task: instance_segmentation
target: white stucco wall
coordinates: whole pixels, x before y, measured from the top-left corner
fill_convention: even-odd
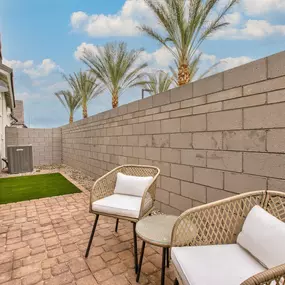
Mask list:
[[[5,99],[4,93],[0,93],[0,157],[6,157],[5,138],[5,127],[11,125],[11,119],[10,117],[11,111],[9,107],[7,107],[6,97]],[[1,168],[4,167],[5,164],[1,160],[0,164]]]

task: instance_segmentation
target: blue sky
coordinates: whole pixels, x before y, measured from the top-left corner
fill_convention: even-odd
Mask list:
[[[151,68],[160,69],[166,69],[171,62],[171,56],[154,41],[145,37],[138,33],[136,26],[141,23],[157,24],[142,0],[111,0],[107,1],[97,0],[0,0],[0,30],[2,37],[4,63],[14,68],[16,97],[24,101],[26,125],[33,127],[55,127],[65,124],[68,119],[67,113],[54,96],[54,92],[67,87],[60,73],[70,73],[86,67],[78,59],[84,47],[92,49],[109,41],[120,40],[126,41],[130,48],[146,48],[141,59],[148,61]],[[202,45],[201,50],[204,54],[201,66],[201,72],[216,61],[223,60],[218,71],[227,69],[284,50],[285,30],[285,0],[241,0],[239,4],[229,13],[227,20],[232,24]],[[97,113],[111,108],[111,100],[109,94],[105,93],[93,101],[89,107],[89,115]],[[120,99],[120,105],[140,98],[140,89],[129,89]],[[80,109],[76,114],[76,119],[81,119]],[[227,0],[220,0],[222,6]]]

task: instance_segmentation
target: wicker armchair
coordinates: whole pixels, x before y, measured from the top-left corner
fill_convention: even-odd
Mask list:
[[[236,243],[238,234],[241,232],[244,222],[248,214],[254,206],[258,205],[281,221],[285,222],[285,193],[273,191],[256,191],[239,195],[229,198],[190,209],[181,214],[173,228],[172,237],[172,249],[182,247],[187,248],[204,248],[209,249],[213,245],[232,245]],[[244,280],[237,284],[246,285],[285,284],[285,264],[277,266],[256,274],[244,281]],[[185,281],[185,277],[181,275],[181,268],[174,263],[176,277],[175,284],[189,284],[189,280]],[[200,279],[200,284],[210,284]],[[207,269],[205,266],[203,274],[207,275]],[[220,258],[218,252],[216,252],[216,259]],[[235,256],[231,256],[229,259],[235,259]],[[210,245],[210,247],[204,247],[202,246]],[[216,284],[213,279],[212,284]],[[211,257],[207,256],[207,259]],[[221,272],[223,275],[225,272]]]
[[[117,218],[115,231],[117,231],[119,219],[127,220],[133,223],[134,247],[135,270],[137,271],[138,267],[137,252],[137,242],[135,228],[136,223],[142,218],[150,214],[154,208],[155,197],[156,191],[156,183],[160,170],[156,167],[152,166],[134,165],[124,165],[116,168],[111,171],[100,178],[96,181],[91,192],[90,199],[90,212],[96,214],[95,220],[88,245],[85,256],[87,259],[96,228],[98,220],[100,215],[112,217]],[[116,183],[117,175],[118,172],[128,175],[144,177],[147,176],[152,176],[153,178],[152,182],[146,190],[141,198],[138,198],[134,201],[139,202],[137,215],[128,215],[126,212],[116,211],[112,213],[102,210],[98,211],[93,209],[94,202],[105,199],[108,197],[113,195]],[[120,208],[120,205],[117,207]],[[136,197],[130,196],[134,198]]]

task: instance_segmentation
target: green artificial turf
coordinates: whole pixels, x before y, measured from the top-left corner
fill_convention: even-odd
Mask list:
[[[6,178],[0,178],[0,204],[4,204],[14,202],[24,201],[28,200],[61,195],[68,194],[77,193],[81,192],[78,188],[66,179],[65,177],[58,173],[51,174],[45,174],[29,176],[25,176]]]

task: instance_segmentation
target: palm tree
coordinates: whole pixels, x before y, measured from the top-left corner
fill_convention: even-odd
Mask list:
[[[60,91],[55,93],[55,95],[66,109],[68,111],[69,115],[69,123],[72,123],[73,121],[74,113],[80,106],[81,102],[81,98],[78,96],[74,95],[68,90],[62,90]]]
[[[149,90],[152,95],[153,95],[164,92],[170,89],[170,88],[173,83],[173,78],[167,73],[161,70],[155,73],[147,74],[147,83],[145,84],[145,88]]]
[[[88,116],[87,106],[90,101],[97,96],[103,92],[104,90],[103,86],[99,83],[97,83],[97,78],[93,76],[90,72],[83,72],[81,71],[72,75],[71,73],[69,76],[63,75],[65,79],[68,83],[72,89],[74,93],[75,94],[81,98],[81,102],[82,108],[83,118],[87,118]]]
[[[138,58],[143,50],[127,50],[127,44],[123,42],[115,43],[108,43],[97,49],[98,51],[96,54],[91,51],[85,50],[82,60],[89,67],[91,72],[102,82],[111,94],[112,98],[112,107],[115,108],[118,106],[120,95],[128,88],[145,84],[144,75],[146,74],[143,72],[147,64],[145,63],[138,63]]]
[[[229,24],[224,21],[224,17],[238,0],[230,0],[219,12],[215,13],[218,9],[219,0],[166,0],[162,1],[144,0],[157,19],[163,31],[158,30],[146,25],[139,26],[140,30],[166,47],[172,54],[176,62],[178,69],[178,85],[182,85],[188,83],[191,78],[191,72],[190,68],[197,56],[198,49],[203,42],[217,31]]]
[[[188,67],[189,77],[189,81],[187,82],[192,82],[194,78],[197,74],[199,69],[199,64],[201,59],[202,53],[199,53],[198,56],[194,57],[193,60],[189,63]],[[176,86],[179,86],[179,78],[177,70],[179,70],[179,67],[177,61],[175,61],[175,64],[176,68],[172,67],[174,66],[169,66],[171,72],[173,77],[173,80]],[[197,77],[197,80],[204,78],[207,75],[216,67],[221,63],[220,61],[213,64],[204,72]]]

